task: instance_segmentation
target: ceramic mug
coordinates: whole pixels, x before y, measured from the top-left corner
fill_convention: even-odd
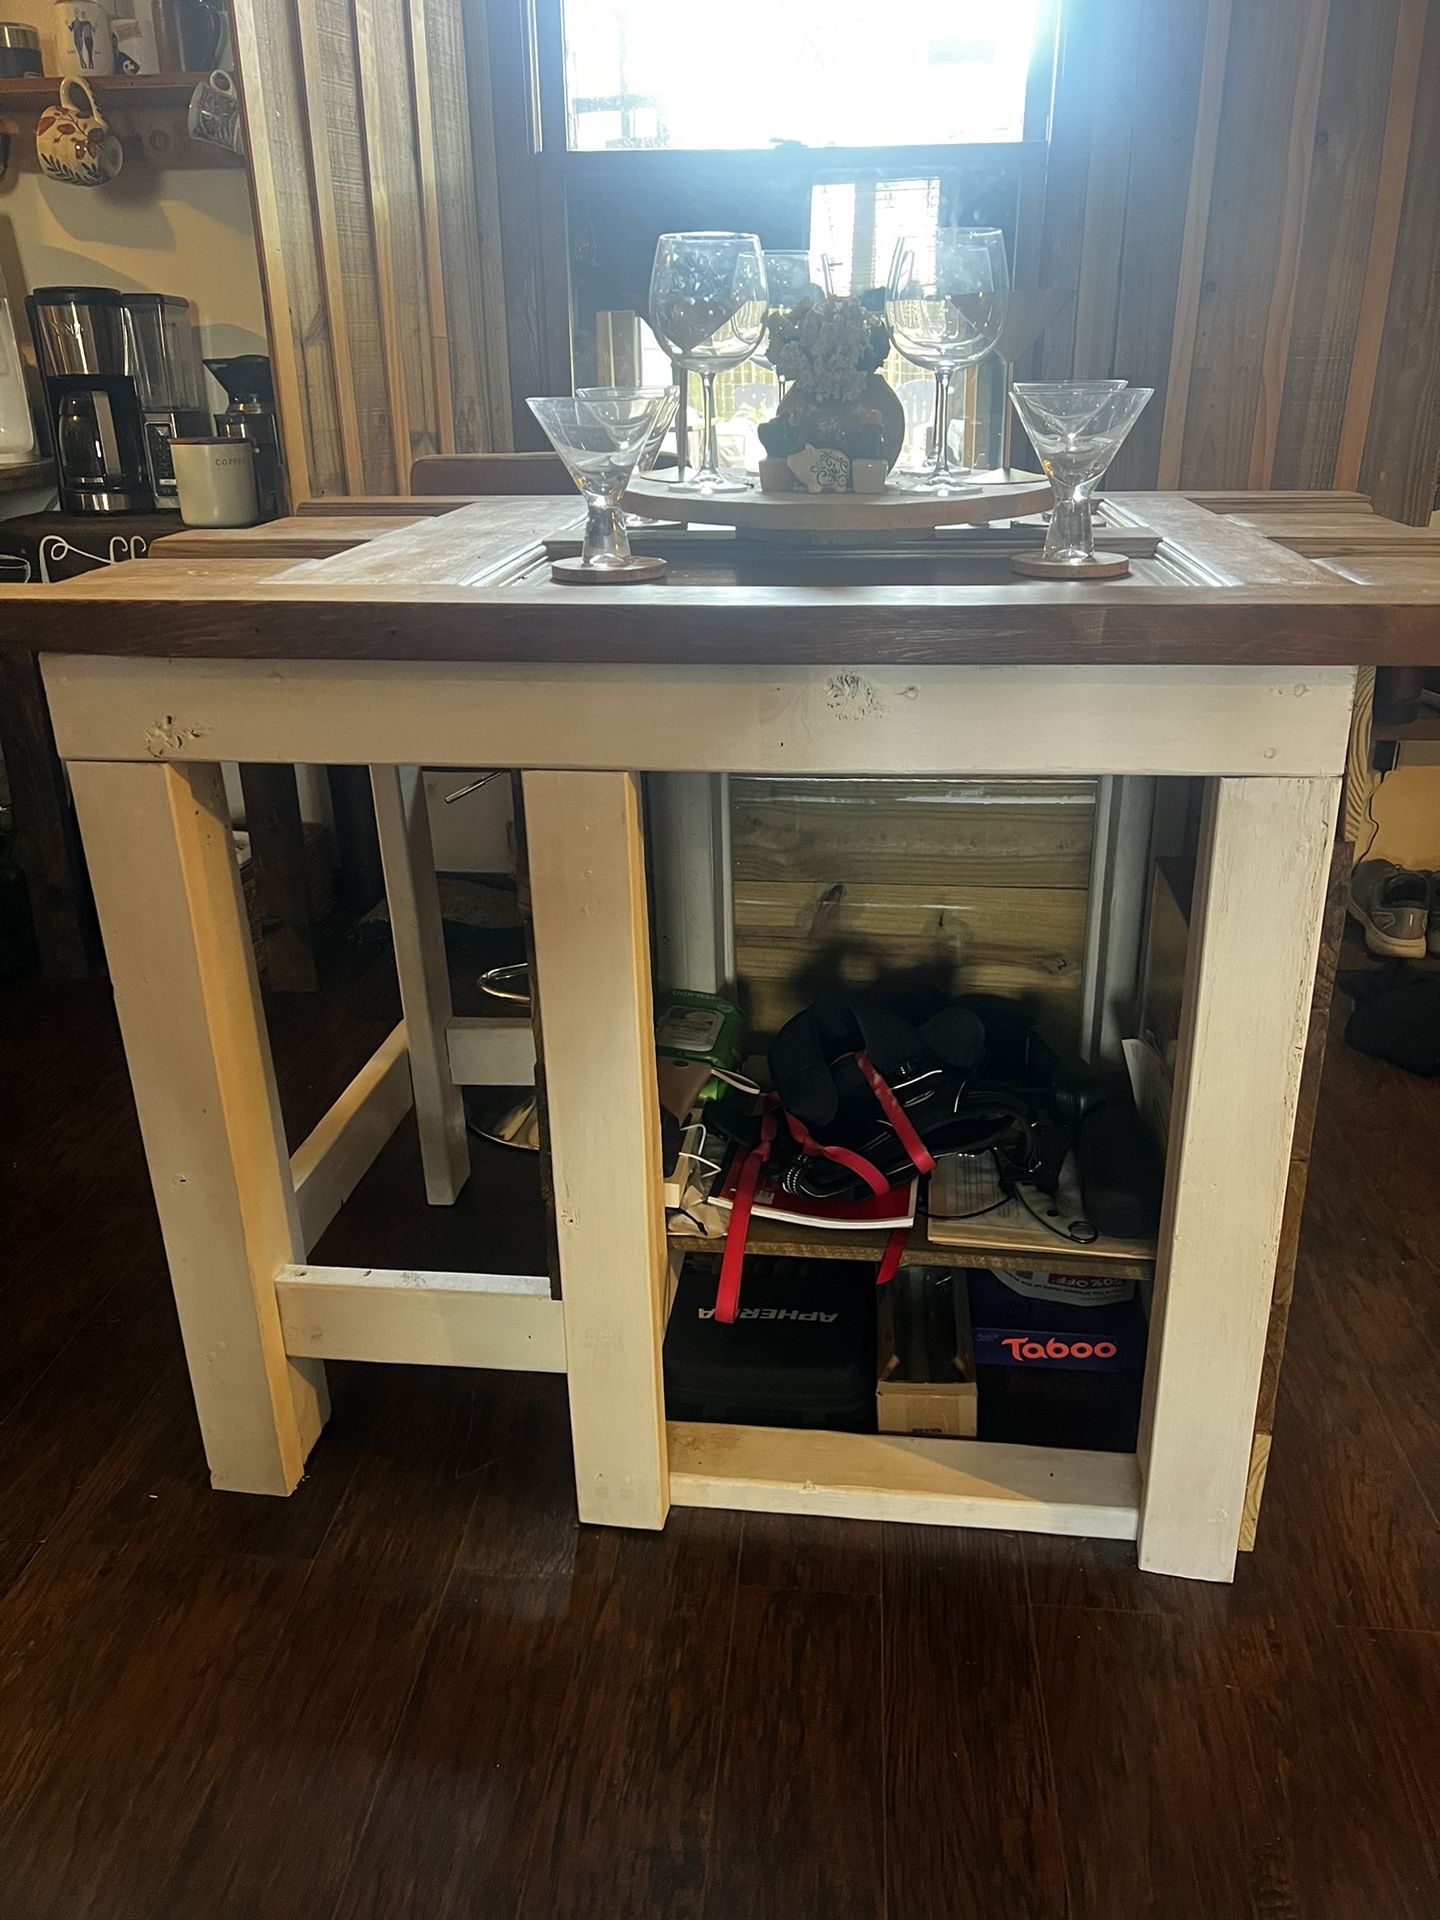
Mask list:
[[[42,169],[48,177],[61,182],[91,187],[107,184],[120,173],[124,158],[123,146],[99,112],[92,90],[84,80],[69,76],[61,82],[59,103],[44,110],[36,130],[36,151]]]
[[[113,73],[115,69],[115,42],[110,12],[97,0],[57,0],[53,11],[56,61],[60,74],[72,76]]]
[[[218,68],[195,86],[188,109],[187,126],[190,137],[197,142],[214,144],[243,158],[245,152],[239,98],[231,74]]]
[[[116,46],[116,67],[118,72],[125,75],[158,74],[161,70],[156,34],[152,20],[132,17],[116,17],[113,28]]]

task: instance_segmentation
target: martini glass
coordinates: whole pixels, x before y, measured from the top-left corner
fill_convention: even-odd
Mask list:
[[[714,383],[718,372],[744,364],[760,346],[768,306],[765,264],[757,235],[733,233],[681,233],[662,235],[657,244],[649,296],[649,320],[660,346],[681,369],[701,375],[703,402],[700,467],[686,480],[676,483],[675,491],[708,495],[749,490],[744,477],[728,476],[720,471]]]
[[[1129,573],[1129,560],[1123,555],[1096,553],[1091,503],[1094,490],[1154,392],[1109,381],[1015,384],[1011,398],[1056,496],[1044,548],[1040,556],[1015,555],[1011,563],[1018,572],[1042,577],[1109,578]]]
[[[663,407],[674,405],[671,388],[603,389],[603,397],[560,396],[530,399],[526,402],[584,497],[587,515],[582,551],[578,559],[561,559],[552,564],[552,577],[558,581],[621,584],[662,578],[667,569],[663,558],[632,555],[620,500],[654,432]]]
[[[678,386],[629,389],[606,387],[583,387],[575,389],[577,401],[613,403],[633,392],[656,398],[657,408],[655,421],[637,463],[636,471],[641,477],[649,475],[655,466],[666,437],[674,426],[680,395]],[[623,516],[629,529],[663,524],[654,518],[628,513]]]

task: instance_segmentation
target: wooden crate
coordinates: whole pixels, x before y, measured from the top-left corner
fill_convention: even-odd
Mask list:
[[[955,1336],[952,1369],[944,1378],[921,1381],[904,1380],[897,1377],[900,1362],[896,1351],[894,1287],[883,1289],[879,1297],[879,1349],[881,1357],[877,1387],[877,1428],[882,1433],[961,1439],[976,1438],[978,1418],[978,1394],[969,1329],[967,1288],[963,1269],[954,1273]]]

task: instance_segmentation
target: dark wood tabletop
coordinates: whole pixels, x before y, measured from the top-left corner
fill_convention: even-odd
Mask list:
[[[1179,494],[1118,496],[1121,505],[1162,537],[1153,557],[1135,557],[1129,578],[1088,584],[1021,579],[1003,558],[970,557],[942,534],[931,553],[840,560],[812,550],[763,550],[719,536],[673,558],[666,581],[617,589],[553,584],[543,541],[578,532],[578,502],[563,498],[503,497],[411,519],[400,510],[357,525],[352,545],[331,525],[317,546],[329,556],[295,561],[304,546],[295,521],[253,530],[230,546],[176,541],[177,558],[160,557],[46,590],[0,588],[0,642],[31,651],[185,658],[428,660],[522,663],[1045,665],[1238,664],[1302,666],[1425,663],[1440,659],[1440,542],[1400,568],[1338,572],[1258,529]]]

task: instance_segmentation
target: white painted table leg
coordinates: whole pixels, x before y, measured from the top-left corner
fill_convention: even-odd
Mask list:
[[[630,774],[532,772],[523,776],[527,844],[573,1439],[580,1518],[591,1523],[653,1528],[663,1526],[669,1503],[661,1366],[666,1260],[644,858],[637,780]]]
[[[322,1365],[286,1357],[274,1285],[278,1271],[305,1257],[220,770],[209,765],[71,763],[70,770],[212,1481],[219,1489],[276,1494],[292,1492],[328,1411]]]
[[[432,1205],[452,1205],[468,1178],[470,1165],[462,1093],[451,1079],[446,1034],[452,1011],[440,905],[423,779],[419,768],[374,765],[370,770],[400,995],[405,1018],[417,1124],[427,1198]]]
[[[1338,780],[1252,777],[1211,781],[1197,873],[1140,1446],[1143,1485],[1138,1561],[1145,1570],[1225,1582],[1233,1577],[1339,790]]]

